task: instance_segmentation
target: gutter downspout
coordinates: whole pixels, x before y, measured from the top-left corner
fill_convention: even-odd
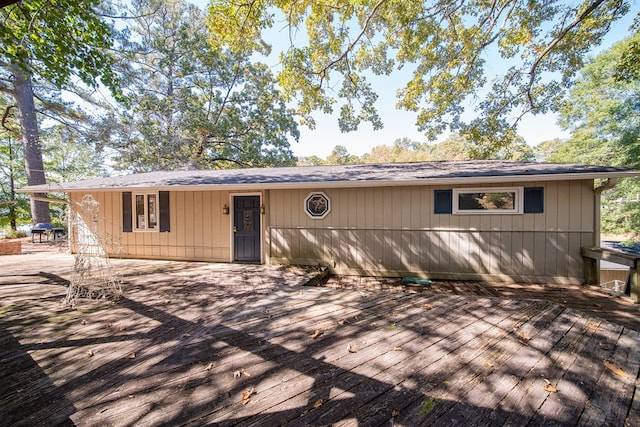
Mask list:
[[[600,247],[601,241],[600,230],[601,232],[601,193],[606,190],[611,189],[615,187],[618,181],[617,176],[612,178],[607,178],[606,182],[599,186],[594,189],[594,196],[595,200],[594,207],[594,230],[593,247]]]

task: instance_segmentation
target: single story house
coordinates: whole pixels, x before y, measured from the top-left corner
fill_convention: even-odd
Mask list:
[[[472,279],[548,283],[584,283],[584,271],[580,247],[599,245],[600,191],[613,186],[618,178],[640,176],[640,172],[624,168],[509,161],[446,161],[439,162],[213,170],[186,170],[153,172],[23,188],[26,193],[65,193],[73,207],[89,194],[98,202],[98,214],[75,210],[99,237],[110,256],[176,260],[323,265],[340,274],[408,276],[463,280]],[[80,233],[77,224],[71,231],[71,251],[77,251]]]

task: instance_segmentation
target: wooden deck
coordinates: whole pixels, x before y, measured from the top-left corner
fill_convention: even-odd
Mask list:
[[[638,330],[553,301],[429,292],[415,293],[380,290],[300,287],[311,276],[303,271],[255,266],[236,266],[140,261],[117,261],[124,277],[126,297],[116,304],[88,304],[75,311],[61,311],[60,302],[69,275],[69,256],[54,255],[47,266],[13,257],[0,258],[0,425],[6,425],[283,425],[562,425],[607,426],[640,425],[640,399],[636,394],[640,364],[640,338]]]

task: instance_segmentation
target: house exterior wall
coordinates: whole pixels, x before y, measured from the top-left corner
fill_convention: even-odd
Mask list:
[[[592,245],[594,234],[594,201],[593,180],[581,180],[528,184],[520,182],[481,185],[485,187],[536,186],[544,188],[544,212],[533,214],[434,214],[434,189],[451,189],[457,186],[423,186],[375,188],[321,189],[331,200],[331,212],[323,219],[311,219],[303,210],[304,199],[314,190],[270,190],[269,195],[267,237],[268,263],[315,264],[320,262],[331,267],[338,273],[398,276],[421,275],[433,278],[501,280],[533,282],[583,282],[583,269],[580,247]]]
[[[169,199],[170,209],[170,232],[149,231],[143,232],[122,232],[122,192],[117,192],[70,193],[71,199],[79,203],[85,194],[91,194],[99,204],[98,220],[96,227],[109,255],[133,258],[149,258],[183,260],[196,260],[226,262],[230,262],[231,245],[230,222],[231,215],[222,215],[223,206],[230,202],[230,193],[226,191],[171,191]],[[89,217],[86,213],[81,222],[88,225],[88,229],[94,228]],[[72,240],[72,252],[78,251],[76,234]],[[79,227],[72,227],[73,232],[77,234]]]
[[[526,214],[435,214],[433,197],[435,189],[453,189],[457,186],[425,186],[267,190],[260,192],[264,206],[262,249],[264,263],[327,265],[337,273],[396,276],[424,276],[434,278],[500,280],[549,283],[554,282],[583,283],[583,265],[579,248],[592,245],[594,237],[594,199],[593,180],[550,182],[484,184],[480,187],[505,187],[532,186],[544,188],[544,213]],[[170,232],[122,232],[122,191],[91,193],[100,205],[97,220],[93,222],[86,213],[82,220],[86,230],[97,229],[109,256],[225,262],[232,261],[232,216],[221,213],[225,204],[232,208],[233,196],[244,192],[214,191],[170,191]],[[312,219],[305,212],[303,203],[310,193],[323,191],[331,199],[331,211],[324,219]],[[86,193],[70,193],[71,200],[79,202]],[[78,251],[76,226],[72,246],[72,251]],[[475,187],[467,184],[463,188]]]

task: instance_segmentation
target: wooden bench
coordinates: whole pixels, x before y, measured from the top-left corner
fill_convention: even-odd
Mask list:
[[[630,267],[625,294],[636,303],[640,303],[640,256],[605,248],[595,247],[582,247],[581,252],[584,262],[585,279],[587,284],[599,285],[600,260],[602,260]]]

